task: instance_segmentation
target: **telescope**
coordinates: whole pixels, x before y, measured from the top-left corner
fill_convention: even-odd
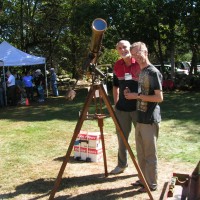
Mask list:
[[[98,18],[94,20],[92,24],[92,36],[90,48],[91,53],[95,54],[94,55],[94,60],[93,58],[92,63],[94,63],[95,64],[98,58],[98,55],[100,51],[102,43],[103,35],[107,27],[107,25],[106,21],[100,18]]]
[[[96,68],[96,63],[98,58],[102,43],[103,35],[107,27],[107,25],[106,21],[100,18],[97,18],[93,21],[92,26],[92,36],[91,43],[89,49],[90,51],[87,58],[82,67],[83,73],[89,69],[90,72],[92,72],[92,83],[94,83],[96,78],[96,76],[100,76],[102,78],[106,78],[106,75],[98,68]],[[69,89],[66,94],[66,99],[71,100],[73,100],[76,94],[74,90],[76,84],[71,88]]]
[[[93,65],[92,66],[96,64],[97,62],[102,44],[103,36],[104,33],[107,28],[107,24],[106,21],[100,18],[97,18],[93,21],[92,26],[92,36],[90,45],[89,49],[90,51],[86,60],[86,61],[83,66],[83,70],[86,70],[89,66]]]

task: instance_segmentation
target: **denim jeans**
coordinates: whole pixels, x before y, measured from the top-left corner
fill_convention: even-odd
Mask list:
[[[38,86],[37,90],[38,88],[39,98],[40,100],[44,100],[44,90],[43,86]]]
[[[58,96],[59,95],[58,90],[57,84],[53,84],[51,85],[53,93],[54,96]]]

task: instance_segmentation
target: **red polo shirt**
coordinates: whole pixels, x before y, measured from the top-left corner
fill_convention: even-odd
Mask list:
[[[127,67],[125,64],[124,60],[122,59],[119,60],[115,63],[114,68],[114,73],[117,77],[120,80],[124,80],[125,74],[126,73],[128,73],[132,75],[132,79],[136,81],[138,81],[140,71],[140,67],[138,63],[136,62],[134,58],[132,58],[131,61],[131,65]]]
[[[116,105],[116,109],[129,112],[137,110],[136,109],[136,100],[129,100],[125,99],[124,95],[124,91],[127,86],[129,88],[131,92],[133,92],[137,93],[138,91],[138,84],[139,74],[141,70],[139,65],[135,60],[133,57],[131,60],[131,65],[127,67],[123,59],[118,60],[115,64],[114,67],[114,71],[113,86],[119,87],[119,99]],[[131,75],[131,79],[125,80],[125,73],[127,73]]]

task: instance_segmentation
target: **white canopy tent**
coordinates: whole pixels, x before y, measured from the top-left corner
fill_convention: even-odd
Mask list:
[[[46,64],[46,59],[43,57],[39,57],[32,55],[26,53],[16,48],[7,42],[5,41],[3,41],[0,45],[0,68],[2,65],[3,69],[4,79],[5,82],[5,66],[17,66],[15,67],[34,65],[38,65],[42,64],[44,65],[46,89],[47,91],[47,83]],[[48,95],[48,90],[47,92],[47,97]],[[6,96],[6,92],[5,90],[5,94]]]
[[[32,65],[36,65],[45,64],[45,58],[41,57],[39,57],[32,55],[26,53],[16,48],[5,41],[3,41],[0,45],[0,60],[4,62],[4,66],[21,66]]]

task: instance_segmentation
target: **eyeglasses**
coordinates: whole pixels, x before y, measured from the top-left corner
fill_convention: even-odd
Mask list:
[[[136,52],[132,52],[131,50],[131,54],[133,58],[134,57],[137,56],[141,54],[141,52],[142,52],[146,51],[142,49],[138,50]]]

